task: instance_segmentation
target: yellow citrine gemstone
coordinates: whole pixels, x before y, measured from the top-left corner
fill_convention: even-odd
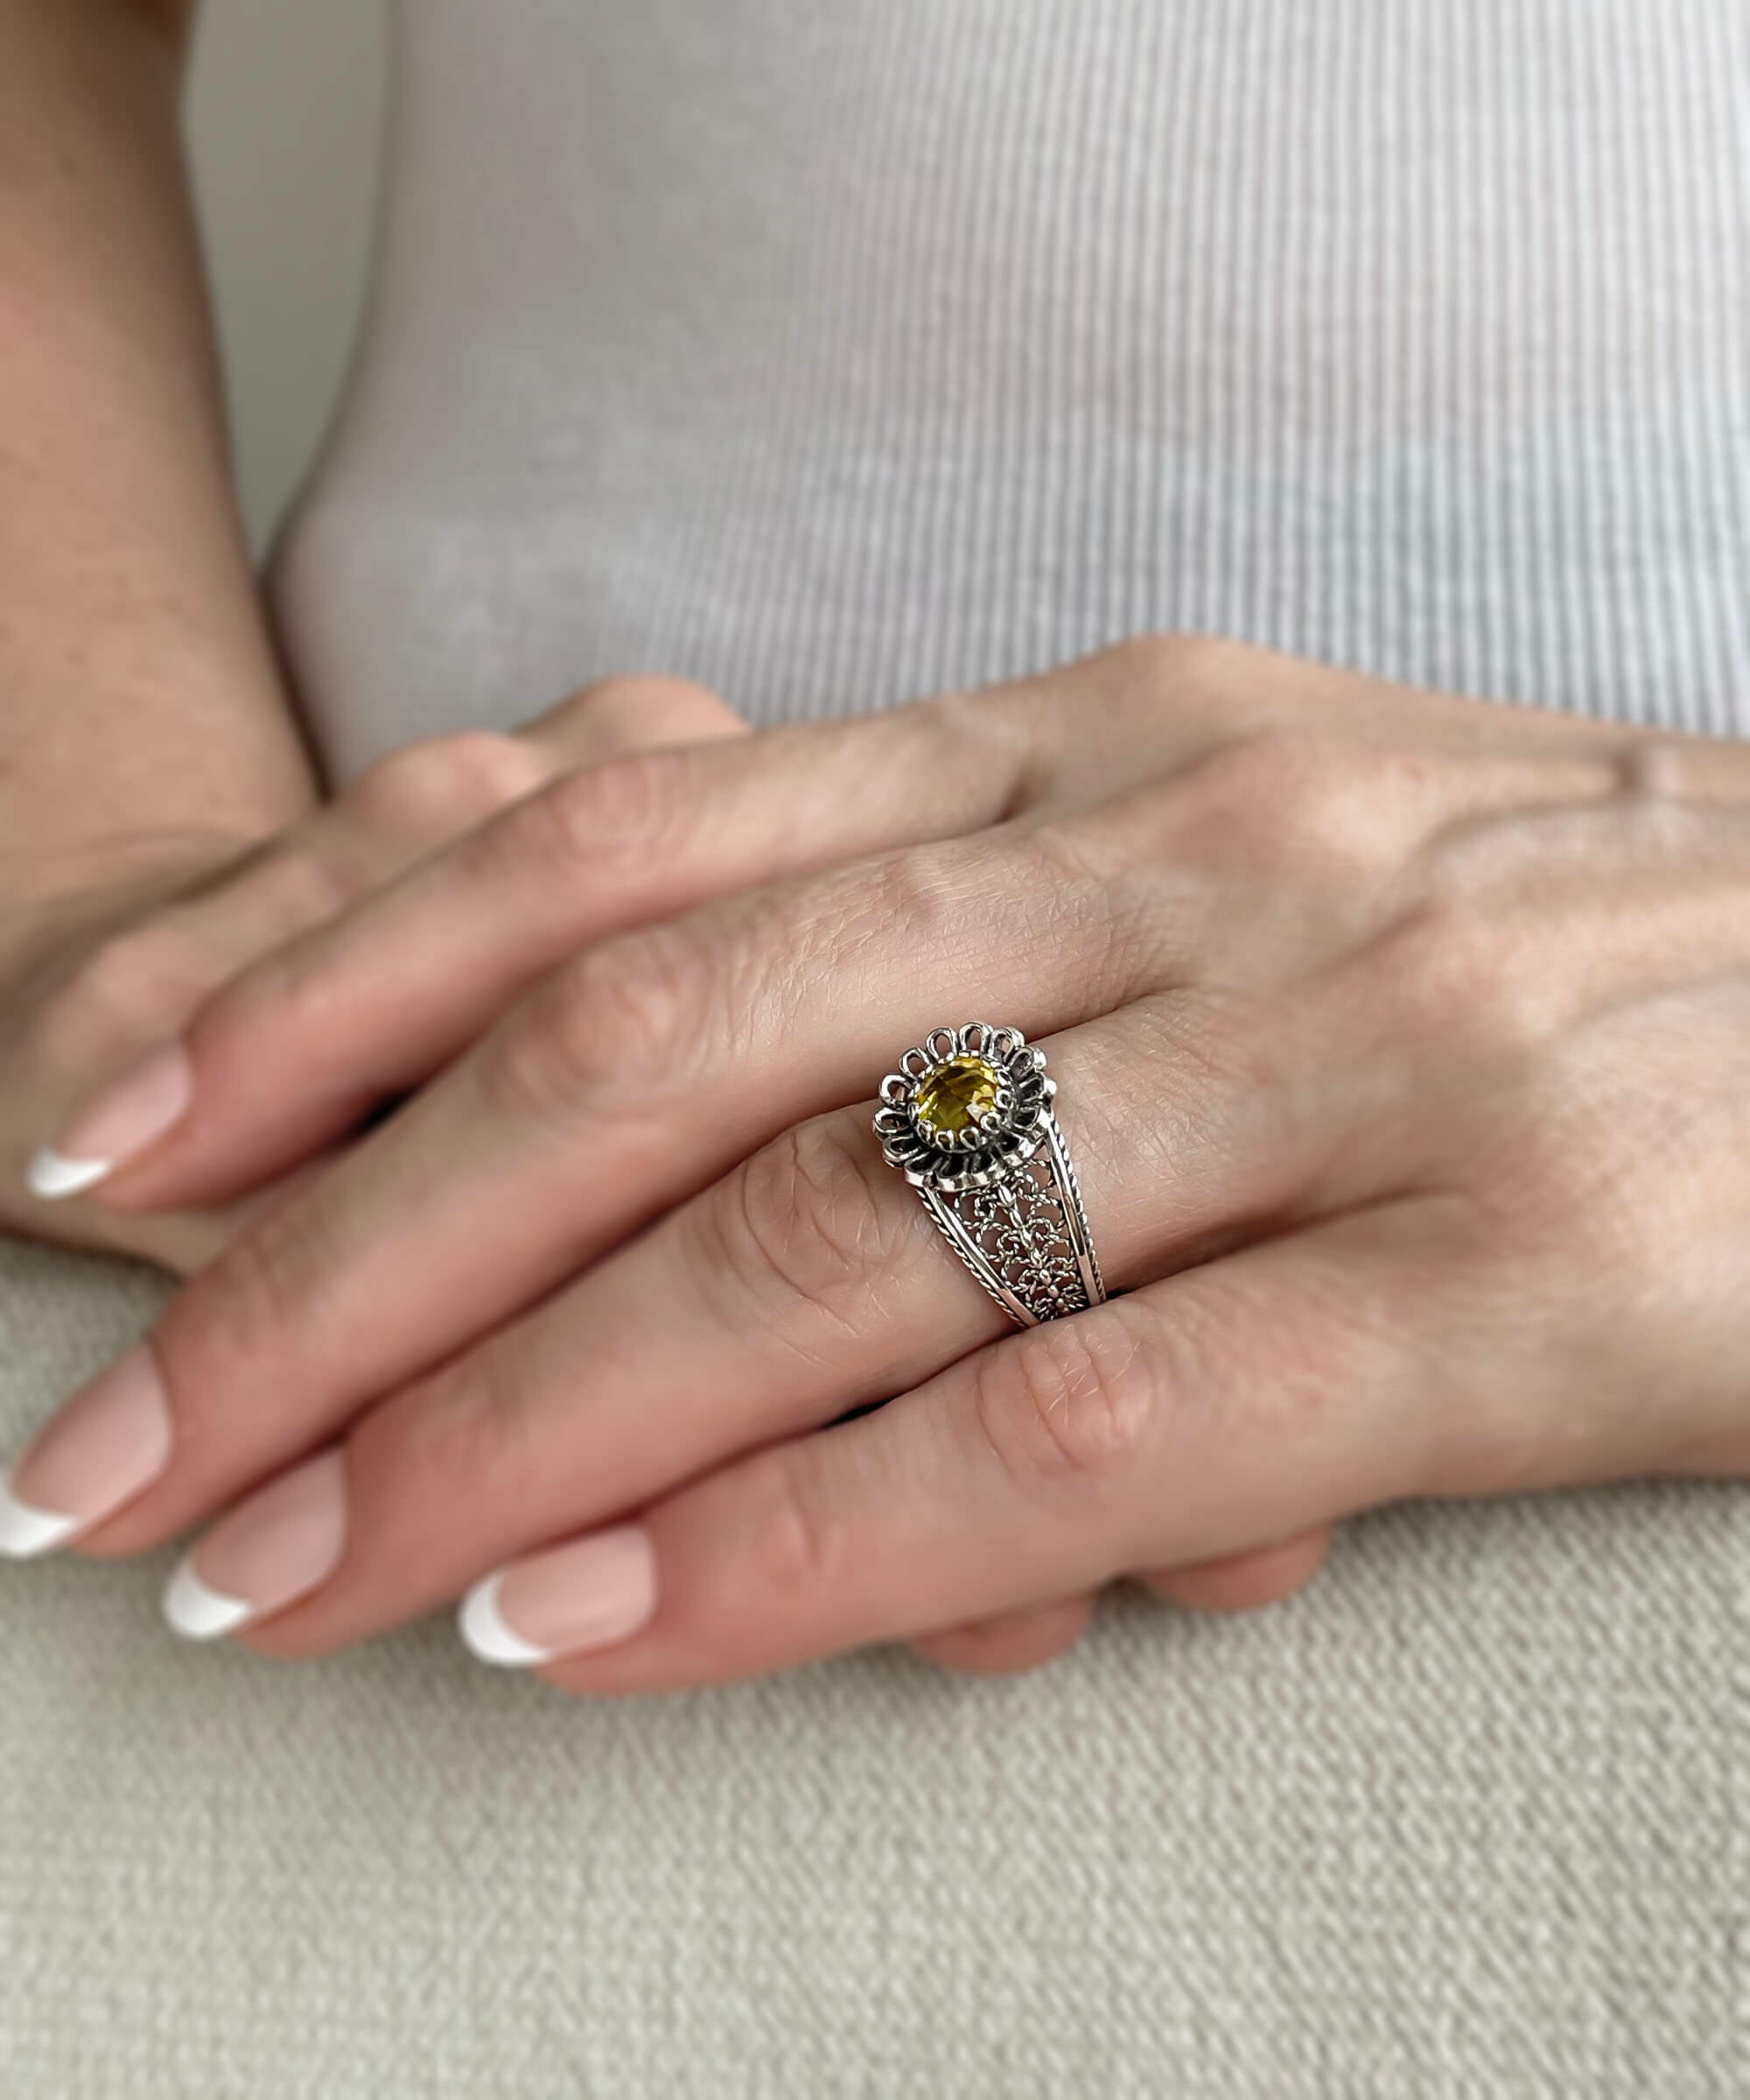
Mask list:
[[[983,1057],[968,1054],[951,1058],[925,1078],[915,1098],[918,1116],[936,1131],[959,1133],[996,1106],[999,1082],[995,1068]]]

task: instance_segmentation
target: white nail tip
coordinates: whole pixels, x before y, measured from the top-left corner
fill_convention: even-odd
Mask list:
[[[253,1617],[255,1609],[248,1602],[211,1588],[195,1573],[191,1558],[186,1557],[177,1567],[164,1593],[163,1610],[170,1627],[182,1637],[195,1641],[210,1641],[234,1631]]]
[[[458,1613],[459,1631],[466,1646],[480,1661],[502,1667],[528,1668],[552,1660],[552,1652],[528,1643],[508,1627],[500,1611],[498,1598],[504,1571],[498,1571],[480,1581],[467,1593]]]
[[[0,1480],[0,1553],[15,1559],[29,1558],[47,1552],[67,1540],[80,1529],[80,1520],[64,1514],[40,1509],[19,1499],[6,1482]]]
[[[53,1201],[71,1197],[96,1185],[109,1174],[115,1163],[108,1159],[84,1158],[62,1154],[51,1146],[45,1146],[36,1153],[26,1170],[26,1183],[31,1193],[41,1200]]]

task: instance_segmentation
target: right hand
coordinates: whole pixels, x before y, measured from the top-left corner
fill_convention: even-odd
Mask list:
[[[127,873],[112,867],[64,882],[52,899],[0,904],[0,1230],[145,1258],[185,1276],[209,1259],[294,1176],[282,1176],[236,1202],[128,1214],[80,1200],[41,1202],[26,1187],[26,1164],[47,1132],[59,1129],[72,1108],[184,1027],[208,995],[239,971],[298,934],[332,920],[364,896],[562,772],[635,750],[735,735],[746,727],[717,696],[682,680],[634,676],[584,688],[515,732],[472,732],[434,738],[394,752],[309,816],[265,839],[151,837],[129,842]]]
[[[1178,766],[1272,726],[1317,726],[1319,747],[1390,732],[1411,782],[1500,772],[1522,800],[1608,791],[1621,772],[1684,762],[1676,744],[1590,722],[1396,689],[1226,646],[1197,642],[1136,644],[1021,689],[780,739],[668,775],[666,798],[630,796],[621,837],[606,775],[564,783],[242,978],[205,1009],[186,1042],[198,1112],[102,1189],[119,1213],[172,1200],[229,1200],[354,1126],[373,1098],[416,1087],[506,1012],[527,976],[583,950],[561,992],[578,1057],[612,1058],[614,1016],[639,1015],[626,1000],[676,942],[605,938],[691,901],[701,874],[760,855],[812,861],[822,839],[866,856],[872,824],[936,840],[1103,802],[1163,761]],[[154,1544],[248,1484],[239,1442],[253,1438],[256,1470],[271,1471],[352,1418],[372,1384],[392,1385],[529,1304],[696,1185],[655,1190],[571,1144],[454,1142],[445,1119],[479,1095],[477,1057],[434,1087],[192,1287],[173,1311],[179,1346],[206,1334],[233,1372],[245,1353],[256,1408],[194,1442],[207,1477],[166,1483],[88,1543],[103,1553]],[[871,998],[895,896],[925,923],[944,901],[930,867],[883,891],[881,861],[742,975],[780,1001],[773,1026],[791,1026],[798,963],[836,960],[862,934],[856,998]],[[733,1070],[746,1049],[740,976],[725,965],[729,997],[709,1003],[712,1081],[694,1089],[710,1145],[747,1139],[747,1118],[790,1113],[769,1072]],[[1153,1586],[1205,1605],[1257,1603],[1306,1578],[1323,1548],[1321,1529],[1275,1546],[1156,1571]],[[983,1667],[1037,1659],[1074,1636],[1087,1599],[920,1642],[943,1659]],[[356,1283],[340,1314],[273,1285],[267,1340],[234,1311],[248,1274]],[[610,1259],[576,1282],[615,1319],[647,1301]],[[632,1117],[623,1158],[671,1172],[659,1117]],[[758,1360],[767,1322],[754,1318],[735,1339],[763,1405],[784,1371]],[[527,1177],[483,1236],[480,1176]],[[545,1492],[564,1492],[563,1441],[529,1435]],[[708,927],[754,931],[781,917],[788,890]],[[522,1002],[495,1037],[553,1022],[561,1001]],[[665,1270],[674,1219],[625,1252]],[[420,1516],[424,1540],[464,1553],[468,1529]],[[651,1046],[626,1027],[627,1073],[643,1087]],[[830,1410],[889,1382],[864,1369],[858,1390],[810,1394]],[[388,1467],[395,1490],[417,1501],[424,1465]],[[400,1575],[453,1590],[446,1575],[411,1556]],[[696,1385],[664,1365],[637,1390]],[[678,1150],[682,1172],[710,1172],[698,1143]],[[404,1592],[395,1607],[372,1599],[381,1625],[419,1605]],[[1711,763],[1740,778],[1738,752],[1711,746]],[[917,990],[896,968],[882,981],[903,1002]],[[424,1393],[410,1390],[396,1422],[416,1418]],[[494,1516],[471,1483],[470,1522]],[[835,1082],[802,1058],[808,1086]],[[368,1628],[327,1627],[328,1644]],[[661,1438],[640,1463],[668,1463]],[[607,836],[573,821],[588,810]]]

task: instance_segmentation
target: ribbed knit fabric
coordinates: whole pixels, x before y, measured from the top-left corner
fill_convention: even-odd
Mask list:
[[[276,564],[275,595],[307,707],[339,773],[416,733],[523,717],[582,679],[640,667],[696,675],[765,722],[871,705],[1031,670],[1142,629],[1204,628],[1437,686],[1701,730],[1750,732],[1750,7],[1742,0],[421,0],[400,8],[376,287],[347,402]]]

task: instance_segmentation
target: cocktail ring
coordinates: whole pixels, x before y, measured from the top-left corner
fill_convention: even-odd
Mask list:
[[[974,1022],[934,1029],[882,1082],[874,1126],[886,1160],[916,1186],[937,1226],[975,1279],[1022,1326],[1064,1316],[1103,1301],[1106,1294],[1070,1158],[1051,1104],[1056,1090],[1041,1051],[1029,1046],[1019,1029]]]

